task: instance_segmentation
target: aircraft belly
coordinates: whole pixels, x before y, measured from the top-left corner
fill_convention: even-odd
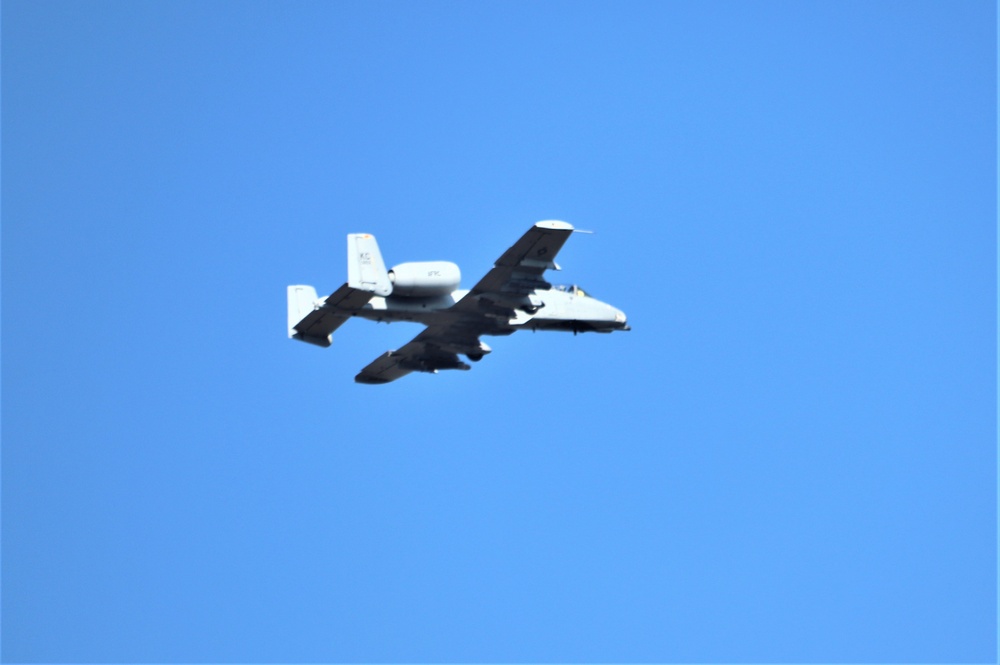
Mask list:
[[[389,322],[404,321],[422,323],[426,325],[436,325],[447,324],[455,319],[455,315],[448,312],[455,302],[454,295],[426,298],[373,298],[370,303],[356,312],[356,316],[370,320],[381,322]]]
[[[378,322],[414,322],[426,325],[444,325],[453,321],[455,317],[440,311],[415,311],[390,309],[390,310],[367,309],[356,312],[358,317]]]
[[[538,331],[587,332],[610,332],[611,329],[606,322],[575,319],[544,319],[536,318],[522,327],[528,329]]]
[[[535,330],[582,332],[588,331],[609,332],[622,327],[615,315],[617,311],[606,304],[590,298],[581,298],[567,297],[559,292],[558,297],[550,298],[545,307],[525,321],[518,321],[520,327]]]

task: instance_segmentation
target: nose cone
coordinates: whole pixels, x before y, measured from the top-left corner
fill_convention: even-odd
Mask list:
[[[615,322],[618,329],[627,331],[632,329],[627,324],[627,318],[624,312],[618,309],[613,308],[615,313]]]

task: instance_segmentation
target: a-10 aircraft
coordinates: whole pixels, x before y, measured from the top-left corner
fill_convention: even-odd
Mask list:
[[[332,342],[332,332],[349,318],[355,316],[379,322],[412,321],[428,327],[399,350],[387,352],[368,365],[354,379],[361,384],[386,384],[414,371],[435,373],[444,369],[470,370],[470,366],[460,360],[459,353],[475,363],[492,350],[478,338],[484,335],[508,335],[521,329],[605,333],[629,329],[624,312],[591,297],[577,286],[553,286],[541,277],[547,269],[560,269],[553,259],[574,230],[571,224],[560,221],[542,221],[535,224],[497,260],[494,267],[470,290],[459,290],[460,272],[458,265],[444,261],[403,263],[387,271],[374,236],[367,234],[348,234],[348,281],[327,298],[318,298],[314,286],[288,285],[288,337],[327,348]]]

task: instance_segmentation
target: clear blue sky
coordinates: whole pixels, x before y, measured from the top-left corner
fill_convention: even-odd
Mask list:
[[[6,662],[259,661],[994,662],[997,642],[997,103],[996,8],[993,2],[31,2],[7,0],[2,9],[2,657]],[[560,256],[563,275],[627,312],[634,331],[610,336],[543,334],[487,339],[495,351],[471,371],[412,376],[388,386],[355,385],[353,375],[376,356],[411,339],[418,327],[350,321],[327,351],[285,339],[285,285],[305,282],[328,294],[346,280],[344,234],[376,233],[387,261],[458,261],[470,286],[532,222],[553,217],[598,233],[573,237]]]

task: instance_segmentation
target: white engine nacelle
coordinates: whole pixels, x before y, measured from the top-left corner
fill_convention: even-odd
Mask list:
[[[461,276],[459,266],[451,262],[437,261],[433,262],[413,262],[396,265],[388,271],[389,278],[393,285],[392,290],[392,296],[417,297],[424,297],[444,295],[449,294],[459,287]]]

